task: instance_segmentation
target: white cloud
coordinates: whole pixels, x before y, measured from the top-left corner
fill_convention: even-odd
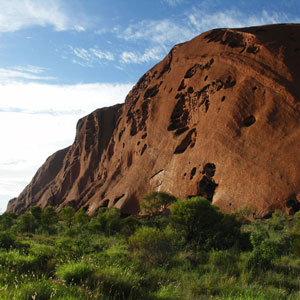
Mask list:
[[[300,22],[300,18],[291,18],[284,13],[274,12],[268,12],[264,10],[253,15],[246,14],[240,11],[235,9],[220,11],[209,13],[202,10],[198,10],[188,15],[188,21],[199,33],[205,31],[215,28],[237,28],[242,27],[255,26],[278,23],[293,22],[297,23]]]
[[[125,51],[121,53],[120,60],[121,62],[126,64],[133,63],[139,64],[142,63],[147,63],[151,61],[158,60],[162,59],[162,58],[165,53],[164,49],[161,47],[153,47],[155,48],[148,49],[142,54],[137,52]]]
[[[127,41],[132,41],[136,42],[139,40],[145,41],[151,43],[153,47],[158,46],[169,48],[174,44],[186,41],[205,31],[215,28],[232,28],[252,26],[268,24],[289,22],[296,23],[300,23],[300,18],[296,17],[292,18],[284,13],[278,12],[268,12],[264,10],[251,15],[236,9],[230,9],[221,11],[219,10],[208,8],[207,5],[202,5],[201,9],[195,8],[184,14],[184,17],[179,20],[172,19],[156,20],[145,20],[129,26],[122,32],[118,32],[118,37]],[[137,54],[133,52],[126,52],[123,56],[125,60],[135,62],[138,60]],[[174,0],[175,5],[178,0]],[[170,0],[170,4],[174,2]]]
[[[7,84],[0,84],[0,92],[1,96],[0,107],[0,138],[1,142],[0,153],[0,211],[5,209],[8,200],[18,195],[30,180],[47,157],[56,151],[69,145],[74,141],[76,124],[78,119],[98,108],[123,102],[133,84],[113,84],[105,83],[89,84],[67,85],[63,86],[34,83],[27,84],[15,82]]]
[[[18,71],[25,72],[27,72],[36,74],[40,74],[45,72],[45,69],[41,67],[37,66],[29,65],[25,66],[26,67],[22,66],[16,66],[12,68],[16,70]]]
[[[194,29],[189,27],[188,24],[182,26],[178,23],[171,20],[165,19],[166,20],[152,21],[154,20],[147,21],[143,21],[137,24],[128,26],[125,30],[119,37],[128,40],[140,40],[138,39],[147,40],[164,45],[168,43],[176,43],[185,41],[193,37],[195,33]]]
[[[69,46],[72,52],[76,57],[75,59],[72,59],[73,63],[80,64],[78,65],[91,67],[96,63],[98,63],[104,60],[108,61],[112,61],[115,59],[113,53],[112,53],[108,51],[103,51],[96,48],[91,48],[87,49]]]
[[[33,26],[53,26],[56,31],[71,30],[82,31],[85,29],[83,24],[79,24],[75,17],[68,14],[65,9],[61,0],[45,0],[41,1],[27,0],[2,0],[0,3],[0,32],[13,32],[25,28]]]
[[[12,79],[18,79],[37,80],[51,80],[55,79],[55,77],[45,76],[39,74],[43,72],[43,69],[38,67],[30,66],[28,67],[15,67],[11,69],[1,68],[0,69],[0,83],[6,83],[10,81]]]
[[[103,59],[107,60],[112,61],[114,60],[114,56],[111,52],[107,51],[102,51],[94,48],[90,48],[90,52],[97,58],[101,60]]]

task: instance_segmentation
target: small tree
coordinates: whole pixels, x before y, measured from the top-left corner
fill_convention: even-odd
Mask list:
[[[0,216],[0,228],[1,230],[5,230],[10,229],[15,222],[17,218],[17,216],[13,213],[7,213],[7,212],[1,215]]]
[[[177,201],[172,207],[171,212],[171,221],[174,228],[183,233],[185,237],[188,242],[193,241],[198,243],[202,243],[212,236],[214,229],[215,225],[221,221],[222,215],[217,208],[211,205],[210,201],[202,197],[194,197],[189,199]]]
[[[16,227],[17,230],[21,232],[34,233],[36,229],[37,229],[39,225],[37,220],[35,219],[33,215],[27,212],[22,215],[18,217]]]
[[[81,208],[75,215],[75,224],[79,227],[84,227],[89,223],[90,219],[90,217],[88,216],[83,208]]]
[[[170,204],[174,203],[177,199],[173,196],[165,192],[158,192],[154,191],[142,197],[144,201],[141,204],[141,209],[143,214],[151,215],[156,214],[160,212],[164,212]]]
[[[42,210],[41,210],[40,206],[32,206],[30,209],[31,214],[33,215],[36,220],[40,221],[41,219]]]
[[[62,208],[59,215],[60,219],[65,223],[68,228],[70,228],[72,226],[74,215],[74,211],[73,207],[69,206],[68,207]]]
[[[55,230],[54,226],[57,224],[58,220],[58,216],[56,211],[54,207],[52,206],[47,206],[43,211],[41,217],[41,222],[43,227],[49,232],[54,232]]]
[[[173,255],[174,251],[172,231],[168,230],[160,231],[159,229],[150,227],[143,226],[138,229],[133,235],[129,237],[129,244],[134,253],[142,260],[145,265],[151,266],[155,264],[162,264],[167,262],[169,258]]]

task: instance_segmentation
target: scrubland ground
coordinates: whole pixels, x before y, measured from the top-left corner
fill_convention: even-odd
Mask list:
[[[159,211],[159,206],[144,207],[147,215],[137,218],[121,216],[117,209],[102,209],[91,218],[82,210],[74,214],[73,208],[65,208],[58,215],[51,206],[42,211],[37,207],[32,207],[30,212],[17,217],[11,213],[0,216],[0,300],[34,300],[141,299],[165,300],[184,299],[256,300],[265,299],[300,299],[300,213],[290,217],[283,212],[276,211],[271,218],[252,222],[247,221],[247,208],[233,215],[225,215],[203,198],[176,201],[170,210]]]

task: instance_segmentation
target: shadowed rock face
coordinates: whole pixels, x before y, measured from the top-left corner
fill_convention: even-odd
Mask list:
[[[71,204],[76,210],[83,206],[90,214],[102,206],[117,206],[124,213],[136,214],[139,210],[139,196],[154,190],[166,191],[180,198],[198,195],[207,197],[224,211],[233,211],[244,205],[251,206],[255,218],[265,216],[276,209],[296,210],[299,206],[300,192],[300,41],[300,26],[291,24],[235,29],[218,29],[207,32],[186,43],[175,46],[163,61],[156,65],[143,76],[127,96],[124,104],[98,110],[78,121],[76,137],[73,145],[52,155],[39,170],[31,182],[18,197],[9,202],[7,211],[19,213],[26,211],[31,205],[53,205],[60,209]]]

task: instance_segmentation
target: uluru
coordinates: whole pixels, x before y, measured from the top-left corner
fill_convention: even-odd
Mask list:
[[[99,109],[78,121],[74,143],[69,147],[52,154],[40,168],[32,180],[18,197],[10,200],[6,211],[21,214],[34,205],[46,206],[51,205],[59,209],[70,205],[76,209],[83,208],[91,214],[101,207],[117,207],[125,214],[138,214],[142,195],[152,191],[165,191],[179,198],[187,198],[193,196],[204,196],[225,212],[232,212],[244,206],[250,207],[254,218],[265,217],[278,208],[292,213],[300,209],[300,127],[300,24],[279,24],[266,26],[232,29],[215,29],[204,33],[187,42],[174,46],[165,58],[142,76],[127,96],[124,103],[110,107]]]

